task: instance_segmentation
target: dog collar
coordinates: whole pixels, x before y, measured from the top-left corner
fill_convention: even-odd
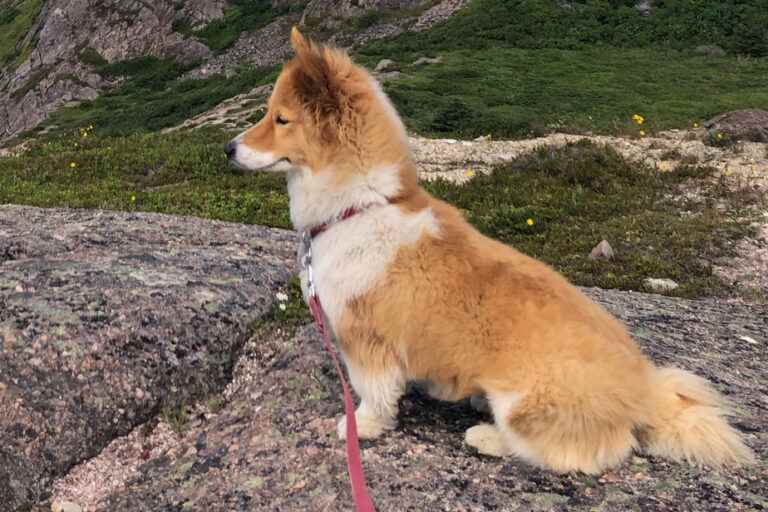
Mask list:
[[[351,207],[346,209],[338,216],[331,220],[324,222],[309,229],[309,238],[313,239],[333,225],[356,215],[369,208],[370,207],[359,208],[355,207]]]

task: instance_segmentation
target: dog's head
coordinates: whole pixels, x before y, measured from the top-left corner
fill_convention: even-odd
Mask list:
[[[294,26],[290,39],[297,56],[286,64],[276,83],[264,119],[226,145],[226,151],[232,163],[241,169],[253,171],[298,171],[315,174],[333,174],[333,181],[339,184],[374,169],[395,165],[410,157],[404,128],[397,114],[377,83],[365,69],[354,64],[344,51],[314,43],[304,38]]]

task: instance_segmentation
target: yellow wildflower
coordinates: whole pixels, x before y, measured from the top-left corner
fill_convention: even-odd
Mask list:
[[[638,125],[642,125],[645,121],[645,118],[642,116],[638,114],[636,114],[632,116],[632,120]]]
[[[640,130],[639,133],[640,137],[644,137],[646,136],[646,132],[644,130]]]
[[[470,168],[464,172],[465,177],[472,178],[475,174],[475,172]]]
[[[70,162],[69,167],[73,169],[77,167],[77,163],[75,162]]]
[[[528,218],[526,222],[528,226],[533,226],[534,224],[534,220],[532,218]]]
[[[699,127],[699,123],[698,122],[694,122],[693,124],[693,128],[696,129],[700,128]]]
[[[722,133],[717,133],[716,137],[718,141],[723,139],[723,137]]]
[[[134,195],[132,195],[130,199],[132,201],[130,202],[135,202],[136,200],[136,196]]]

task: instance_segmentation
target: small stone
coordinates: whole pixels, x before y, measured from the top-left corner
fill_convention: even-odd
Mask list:
[[[135,391],[135,396],[138,401],[140,401],[144,399],[145,395],[144,391],[142,389],[138,388],[136,388]]]
[[[402,73],[398,71],[389,71],[387,72],[376,73],[378,74],[376,76],[379,82],[385,82],[399,79],[402,75]]]
[[[663,292],[675,290],[680,285],[674,281],[670,279],[647,278],[643,282],[644,286],[649,289],[656,292]]]
[[[432,58],[426,57],[422,57],[418,59],[412,64],[415,66],[419,66],[429,64],[437,64],[442,62],[442,59],[440,57]]]
[[[759,343],[755,339],[748,336],[740,336],[739,339],[746,342],[750,344],[756,345]]]
[[[52,512],[82,512],[82,508],[78,505],[72,502],[66,501],[54,501],[51,508]]]
[[[701,45],[694,48],[694,53],[705,56],[710,57],[722,57],[726,56],[726,52],[720,46],[714,45]]]
[[[614,256],[614,252],[611,246],[608,241],[602,240],[598,245],[593,248],[590,254],[589,258],[593,260],[597,260],[601,259],[606,260],[611,260]]]
[[[395,63],[393,60],[389,59],[383,59],[379,61],[374,70],[376,72],[383,72],[389,70]]]

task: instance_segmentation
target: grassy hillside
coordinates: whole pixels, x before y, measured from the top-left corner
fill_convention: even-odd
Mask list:
[[[724,111],[752,107],[768,108],[768,56],[768,0],[705,2],[674,0],[658,1],[653,16],[643,16],[626,0],[571,2],[567,9],[557,0],[474,0],[464,11],[429,31],[370,43],[356,51],[356,59],[372,67],[383,57],[395,60],[404,75],[385,87],[412,130],[431,136],[474,137],[487,134],[506,138],[525,137],[555,131],[639,134],[629,118],[640,113],[649,121],[643,128],[648,135],[657,129],[683,128]],[[177,81],[183,71],[170,62],[152,61],[147,65],[123,66],[122,72],[132,76],[121,88],[91,102],[60,111],[46,123],[67,131],[81,125],[97,124],[105,133],[118,134],[156,130],[177,124],[224,99],[271,79],[273,70],[242,69],[234,78],[215,77],[200,81]],[[224,21],[215,22],[196,34],[217,49],[228,47],[242,30],[260,26],[277,14],[263,2],[248,10],[236,1]],[[697,46],[718,44],[733,54],[718,56],[701,55]],[[441,56],[442,64],[416,67],[411,62],[424,55]]]
[[[468,8],[429,32],[402,35],[393,39],[373,42],[360,50],[359,58],[371,67],[383,57],[398,61],[405,78],[388,83],[386,89],[403,113],[410,128],[429,135],[471,137],[489,133],[498,137],[517,137],[557,130],[621,133],[631,127],[630,116],[641,112],[650,122],[645,131],[686,126],[730,109],[753,107],[768,108],[768,87],[764,86],[768,70],[768,0],[727,0],[720,2],[693,2],[689,0],[657,0],[653,16],[642,16],[633,6],[634,0],[591,0],[565,3],[552,0],[475,0]],[[423,55],[443,57],[444,64],[419,68],[408,65]],[[719,45],[732,55],[714,57],[702,55],[701,45]]]

